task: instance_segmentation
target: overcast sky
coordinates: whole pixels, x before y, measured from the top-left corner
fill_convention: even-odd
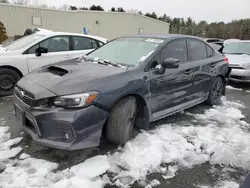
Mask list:
[[[84,6],[88,7],[94,4],[102,6],[105,10],[110,10],[111,7],[122,7],[126,9],[135,9],[140,10],[144,13],[147,12],[151,12],[155,11],[159,15],[166,14],[172,17],[192,17],[195,21],[206,20],[210,22],[215,21],[223,21],[227,22],[235,19],[246,18],[250,18],[250,0],[189,0],[40,0],[40,2],[45,3],[50,5],[54,5],[59,6],[63,4],[69,4],[77,6]]]

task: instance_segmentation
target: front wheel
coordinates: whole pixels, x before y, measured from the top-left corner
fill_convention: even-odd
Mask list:
[[[0,68],[0,97],[5,96],[12,95],[14,90],[15,85],[21,77],[16,71],[8,68]]]
[[[209,93],[208,100],[205,102],[209,105],[219,105],[221,101],[220,102],[221,97],[223,94],[224,88],[225,90],[225,85],[221,77],[216,77],[213,83]]]
[[[124,145],[130,139],[132,135],[132,131],[135,123],[137,104],[136,103],[136,99],[133,97],[128,97],[119,101],[113,108],[107,121],[106,130],[106,137],[108,141],[114,144],[120,145]]]

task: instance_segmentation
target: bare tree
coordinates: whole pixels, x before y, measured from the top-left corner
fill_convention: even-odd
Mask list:
[[[69,8],[70,6],[66,4],[64,4],[60,6],[59,9],[62,10],[69,10]]]
[[[136,14],[140,12],[136,9],[128,9],[127,12],[130,13],[135,13]]]
[[[28,5],[30,0],[12,0],[13,5],[14,4],[21,5]]]

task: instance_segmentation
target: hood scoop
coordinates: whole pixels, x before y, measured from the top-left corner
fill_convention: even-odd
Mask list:
[[[47,71],[55,75],[62,76],[66,75],[68,72],[68,71],[62,68],[55,66],[51,66],[47,68]]]

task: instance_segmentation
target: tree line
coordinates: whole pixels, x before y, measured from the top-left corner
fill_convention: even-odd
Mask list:
[[[219,38],[223,39],[236,38],[244,40],[250,40],[250,19],[246,19],[234,20],[228,23],[222,22],[215,22],[209,23],[205,20],[197,22],[190,17],[186,18],[180,18],[176,17],[172,18],[166,14],[159,16],[155,12],[143,14],[141,11],[135,10],[126,10],[121,7],[113,7],[107,11],[116,12],[130,12],[139,14],[147,16],[151,18],[160,20],[166,22],[170,24],[170,33],[175,33],[193,35],[201,37],[208,37]],[[10,3],[22,5],[36,6],[38,7],[53,8],[63,10],[73,10],[71,11],[80,10],[106,11],[99,5],[93,5],[89,7],[78,7],[73,5],[69,5],[65,4],[59,7],[49,7],[48,5],[39,3],[39,0],[33,0],[31,4],[29,0],[0,0],[0,3]]]

